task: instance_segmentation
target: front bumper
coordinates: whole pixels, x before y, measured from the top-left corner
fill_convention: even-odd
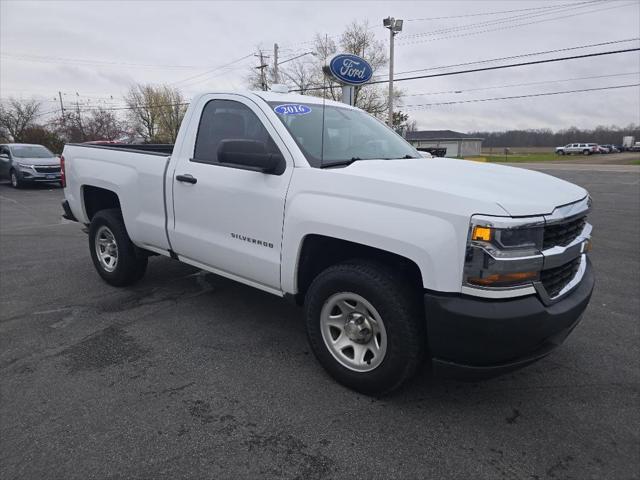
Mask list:
[[[44,183],[49,182],[61,182],[61,172],[49,173],[39,173],[32,169],[18,169],[20,180],[24,182]]]
[[[434,372],[441,376],[466,377],[490,377],[525,366],[545,356],[562,343],[579,321],[589,302],[595,282],[591,264],[587,259],[587,266],[581,282],[570,293],[551,305],[545,305],[536,294],[512,299],[482,299],[465,295],[451,295],[428,292],[424,296],[429,346]]]

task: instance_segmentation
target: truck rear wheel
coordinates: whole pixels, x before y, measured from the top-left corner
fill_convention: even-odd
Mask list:
[[[100,210],[92,219],[89,231],[89,241],[91,257],[95,267],[101,277],[109,284],[115,286],[125,286],[134,283],[144,275],[149,258],[132,243],[127,233],[121,213],[118,209]]]
[[[316,357],[329,374],[345,386],[366,394],[385,394],[397,388],[414,374],[423,359],[426,343],[423,310],[415,291],[404,278],[386,266],[368,261],[354,261],[332,266],[319,274],[308,290],[305,301],[307,335],[312,349]]]

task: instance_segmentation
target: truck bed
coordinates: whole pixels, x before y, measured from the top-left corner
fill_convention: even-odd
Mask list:
[[[95,192],[97,188],[116,194],[130,237],[139,246],[150,249],[154,248],[169,249],[166,233],[165,184],[166,174],[173,145],[107,144],[66,144],[63,152],[67,185],[65,192],[72,213],[81,223],[90,223],[90,214],[83,206],[83,198],[87,191]]]
[[[140,144],[112,143],[99,144],[83,143],[70,143],[69,145],[82,147],[117,150],[122,151],[126,151],[136,153],[154,154],[160,156],[164,156],[171,155],[175,144]]]

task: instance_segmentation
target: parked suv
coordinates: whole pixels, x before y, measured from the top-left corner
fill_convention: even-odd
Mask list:
[[[35,144],[16,144],[0,144],[0,176],[9,178],[12,186],[15,188],[19,188],[27,183],[55,182],[60,184],[61,176],[60,159],[44,146]]]
[[[594,143],[571,143],[573,144],[568,144],[562,147],[557,147],[555,150],[556,154],[560,155],[571,154],[580,154],[589,155],[593,153],[599,153],[598,145]]]

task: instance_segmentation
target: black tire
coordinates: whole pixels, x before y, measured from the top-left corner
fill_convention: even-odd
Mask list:
[[[591,154],[591,152],[590,151],[585,149],[582,153],[584,154],[582,155],[587,155],[587,156]]]
[[[317,359],[330,375],[343,385],[362,393],[370,395],[379,395],[387,393],[397,388],[414,375],[423,360],[426,349],[426,338],[424,313],[417,290],[401,275],[384,265],[364,260],[355,260],[329,267],[317,276],[310,286],[305,299],[305,309],[308,340]],[[370,303],[378,312],[383,322],[386,333],[386,352],[382,358],[382,362],[374,369],[366,372],[358,372],[346,367],[335,358],[323,340],[321,325],[321,313],[324,305],[333,295],[342,292],[356,293]]]
[[[10,171],[9,177],[10,179],[10,183],[12,187],[17,189],[22,188],[23,184],[24,184],[15,170],[12,168]]]
[[[565,155],[565,152],[562,150],[560,150],[556,152],[558,155]]]
[[[148,263],[148,255],[133,244],[128,236],[120,210],[116,209],[99,210],[92,219],[89,231],[89,244],[92,261],[99,275],[109,284],[115,286],[126,286],[134,283],[143,277]],[[108,271],[98,258],[96,247],[96,238],[99,231],[104,230],[100,227],[106,227],[115,241],[117,253],[117,262],[113,271]]]

